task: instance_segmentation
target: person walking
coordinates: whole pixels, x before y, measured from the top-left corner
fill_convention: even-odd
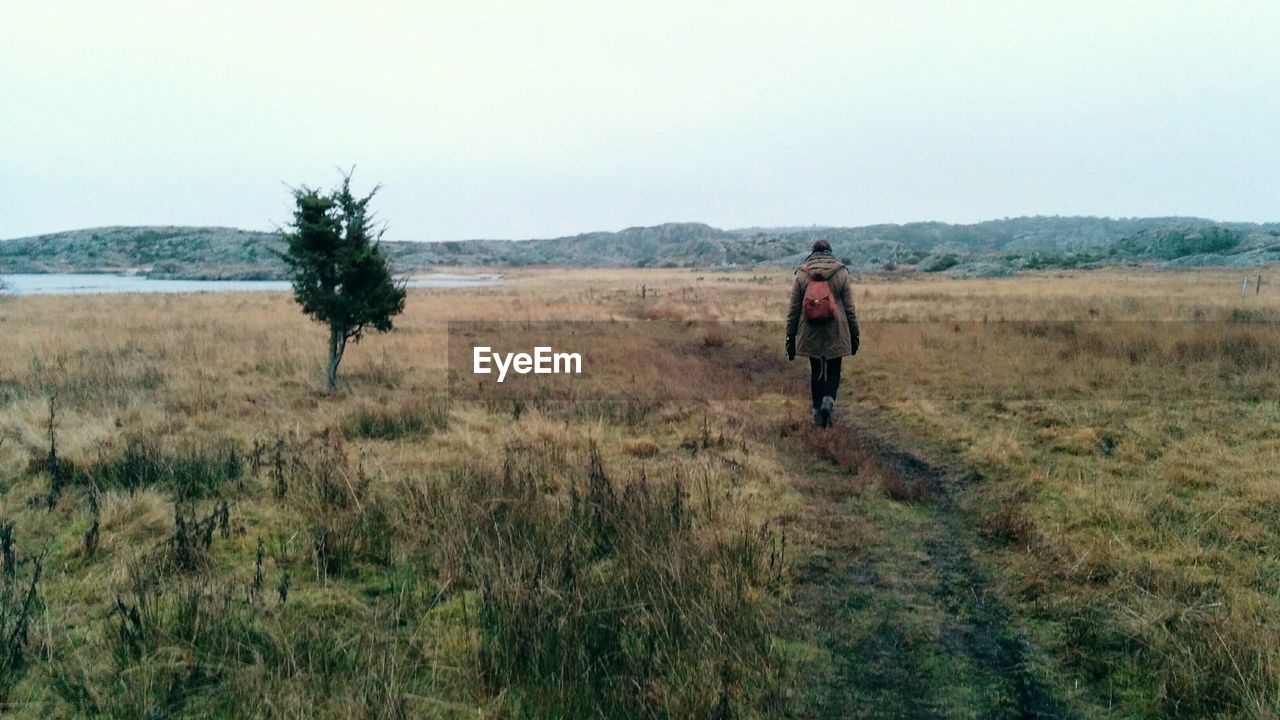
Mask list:
[[[811,400],[815,427],[831,427],[843,357],[855,355],[859,348],[860,336],[853,299],[852,280],[846,267],[833,257],[830,243],[823,238],[813,242],[812,251],[795,273],[790,300],[786,332],[786,352],[789,362],[799,355],[809,357],[811,374]]]

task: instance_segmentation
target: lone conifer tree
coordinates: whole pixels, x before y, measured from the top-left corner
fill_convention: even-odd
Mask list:
[[[406,294],[404,286],[394,281],[388,262],[378,246],[384,229],[375,226],[368,206],[379,188],[375,187],[368,195],[358,198],[350,190],[351,174],[346,172],[340,185],[328,194],[304,186],[294,190],[296,206],[290,232],[285,234],[287,249],[282,257],[290,268],[295,299],[306,314],[329,327],[327,382],[329,390],[336,389],[336,375],[348,341],[358,342],[367,328],[383,333],[392,329],[392,318],[403,310]]]

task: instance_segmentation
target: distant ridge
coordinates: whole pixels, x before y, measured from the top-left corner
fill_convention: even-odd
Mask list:
[[[139,271],[153,277],[195,279],[276,279],[284,276],[285,266],[271,251],[284,249],[283,243],[277,234],[223,227],[157,226],[114,226],[78,230],[0,241],[0,273],[97,272]]]
[[[721,229],[693,221],[545,239],[420,242],[388,241],[383,244],[401,273],[441,266],[699,267],[704,268],[799,264],[815,238],[830,239],[838,256],[856,271],[908,270],[966,275],[1002,275],[1025,270],[1143,264],[1171,267],[1219,266],[1248,267],[1280,261],[1280,223],[1236,223],[1186,217],[1120,218],[1038,216],[1001,219],[965,225],[931,222],[844,227],[806,227]],[[275,253],[284,247],[278,234],[222,227],[126,226],[85,229],[0,241],[0,273],[137,271],[153,277],[263,279],[284,277],[285,267]]]

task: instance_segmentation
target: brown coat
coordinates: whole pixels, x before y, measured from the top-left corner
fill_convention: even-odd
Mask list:
[[[828,252],[814,252],[796,272],[791,295],[787,326],[787,337],[795,337],[795,354],[816,358],[834,358],[856,354],[859,343],[859,332],[853,298],[852,282],[847,269]],[[834,318],[811,322],[804,318],[802,312],[803,297],[810,281],[810,274],[815,280],[826,279],[841,311]]]

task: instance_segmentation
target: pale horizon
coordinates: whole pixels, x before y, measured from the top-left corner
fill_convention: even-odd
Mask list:
[[[1234,225],[1238,224],[1268,226],[1280,224],[1280,220],[1237,220],[1191,216],[1156,216],[1038,215],[1023,215],[987,219],[968,222],[952,222],[940,220],[917,220],[898,222],[874,222],[855,225],[798,224],[766,226],[718,226],[696,220],[675,220],[644,225],[606,228],[589,228],[566,234],[550,236],[506,237],[464,237],[432,239],[428,240],[393,237],[388,233],[384,240],[394,242],[528,241],[557,239],[597,233],[617,233],[636,228],[649,228],[668,225],[702,224],[725,232],[738,232],[750,230],[768,231],[836,230],[880,226],[903,226],[925,224],[942,224],[956,226],[969,226],[1023,219],[1048,218],[1084,218],[1108,221],[1179,219],[1203,221],[1221,225]],[[77,232],[137,227],[209,228],[256,232],[288,231],[287,227],[259,229],[215,224],[150,223],[131,225],[103,225],[62,229],[22,236],[0,237],[0,241],[15,240]]]
[[[270,231],[290,218],[289,185],[331,186],[353,164],[357,188],[384,185],[375,205],[393,240],[526,239],[676,222],[701,222],[718,228],[839,226],[921,222],[972,223],[1017,216],[1200,217],[1228,222],[1273,222],[1280,218],[1280,85],[1274,81],[1280,62],[1280,6],[1265,2],[1234,3],[1229,13],[1201,2],[1088,2],[1049,8],[1000,1],[959,8],[940,2],[661,3],[557,2],[533,6],[502,1],[445,7],[387,2],[365,4],[357,14],[337,3],[224,3],[205,8],[136,1],[113,4],[12,2],[0,38],[0,239],[120,225],[201,225]]]

